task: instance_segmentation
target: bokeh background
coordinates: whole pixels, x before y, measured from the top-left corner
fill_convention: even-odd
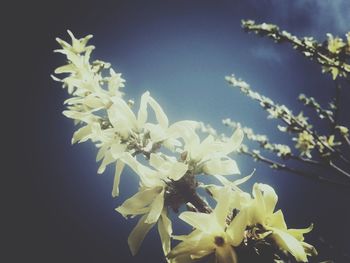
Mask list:
[[[313,35],[321,41],[328,32],[343,36],[350,28],[350,2],[346,0],[295,0],[291,1],[263,0],[179,0],[63,1],[25,1],[15,2],[5,8],[6,17],[3,21],[2,42],[7,47],[1,50],[6,59],[3,86],[2,100],[4,108],[3,128],[11,137],[2,137],[6,147],[3,178],[13,179],[14,189],[4,184],[5,211],[2,216],[5,245],[2,250],[7,262],[128,262],[164,262],[157,232],[153,231],[148,235],[137,256],[132,257],[127,246],[127,237],[136,222],[132,220],[127,221],[114,211],[115,207],[137,190],[136,176],[127,172],[121,179],[121,198],[111,199],[113,171],[109,169],[103,176],[97,176],[96,150],[91,143],[71,146],[70,140],[74,130],[73,123],[61,114],[67,93],[49,77],[54,69],[65,62],[63,56],[52,53],[58,46],[54,40],[57,36],[68,40],[67,29],[72,30],[79,38],[93,33],[92,43],[97,47],[92,58],[111,62],[115,70],[123,73],[126,83],[125,93],[137,102],[144,91],[148,89],[164,108],[172,122],[184,119],[201,120],[214,126],[221,132],[230,133],[221,123],[221,119],[229,117],[268,135],[280,142],[288,142],[288,138],[277,131],[275,122],[266,120],[266,115],[258,105],[227,85],[223,77],[233,73],[247,81],[256,90],[298,112],[301,108],[296,99],[300,92],[316,96],[321,103],[327,103],[334,94],[334,88],[329,76],[321,75],[319,66],[306,60],[287,45],[276,45],[272,41],[243,32],[240,26],[240,19],[253,19],[259,22],[271,22],[299,36]],[[249,174],[256,167],[256,175],[243,188],[249,192],[254,181],[268,183],[274,186],[279,196],[278,207],[283,208],[288,226],[297,228],[306,227],[313,221],[316,227],[307,240],[314,243],[320,252],[320,260],[336,259],[335,262],[349,262],[342,254],[350,252],[350,233],[349,192],[336,188],[317,184],[290,174],[272,171],[263,165],[237,155],[237,160],[243,174]],[[349,90],[344,88],[342,121],[349,125]],[[180,233],[186,227],[179,221],[175,229]],[[327,244],[319,241],[321,236]]]

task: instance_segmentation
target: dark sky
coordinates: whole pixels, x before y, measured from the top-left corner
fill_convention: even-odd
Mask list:
[[[58,47],[54,37],[69,39],[65,30],[70,29],[79,37],[92,33],[95,38],[91,41],[97,48],[93,57],[111,62],[115,70],[122,73],[127,82],[125,90],[129,98],[137,100],[145,90],[149,90],[165,109],[171,121],[186,119],[202,120],[227,133],[221,124],[221,119],[229,117],[252,127],[258,132],[270,134],[276,140],[287,142],[287,138],[276,131],[276,122],[266,121],[266,114],[256,105],[225,83],[224,77],[232,73],[246,80],[253,88],[277,101],[288,105],[295,111],[301,110],[295,99],[300,92],[315,96],[325,104],[334,93],[330,76],[321,75],[319,66],[305,60],[288,46],[278,46],[266,39],[244,33],[240,27],[240,20],[245,18],[274,23],[298,35],[313,35],[322,40],[329,31],[342,36],[350,27],[350,4],[347,0],[315,1],[250,0],[246,1],[221,0],[123,1],[26,1],[15,2],[6,8],[2,23],[2,52],[5,58],[2,103],[4,110],[3,128],[5,145],[4,176],[14,187],[5,187],[4,196],[5,205],[4,220],[6,262],[85,262],[163,262],[158,235],[155,231],[149,234],[137,257],[131,256],[125,240],[136,221],[127,221],[114,211],[115,207],[137,190],[137,180],[133,175],[122,177],[122,193],[118,201],[111,198],[112,170],[108,170],[103,176],[97,176],[96,149],[89,143],[71,146],[70,139],[74,130],[73,123],[61,114],[67,94],[50,77],[54,69],[64,62],[64,58],[52,51]],[[344,262],[340,254],[350,251],[350,237],[349,193],[343,190],[319,185],[291,175],[274,173],[269,169],[248,159],[236,157],[243,174],[248,174],[257,167],[257,175],[244,188],[249,192],[254,181],[269,183],[274,186],[279,196],[279,207],[283,209],[289,226],[296,228],[306,227],[311,222],[315,222],[315,231],[309,236],[315,243],[320,235],[335,248],[329,249],[319,244],[321,253],[320,260],[336,258],[336,262]],[[350,93],[345,89],[342,103],[346,107]],[[349,115],[344,113],[341,117],[344,123],[350,124]],[[344,112],[349,112],[349,108],[344,107]],[[184,227],[179,222],[177,228]]]

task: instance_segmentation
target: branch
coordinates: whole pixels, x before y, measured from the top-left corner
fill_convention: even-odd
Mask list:
[[[295,174],[309,179],[323,183],[350,188],[350,184],[343,183],[326,178],[312,173],[306,172],[293,168],[290,167],[285,164],[274,161],[268,158],[263,156],[260,154],[247,151],[243,152],[240,152],[243,154],[251,157],[258,161],[260,161],[269,165],[273,168],[279,170],[287,171],[287,172]]]
[[[242,22],[242,26],[246,31],[255,33],[267,36],[271,38],[277,42],[288,42],[292,44],[294,48],[300,51],[307,57],[312,58],[310,59],[316,58],[317,63],[323,66],[333,67],[340,71],[342,75],[346,76],[350,71],[350,65],[342,61],[333,58],[327,54],[326,49],[319,44],[312,38],[308,38],[306,37],[301,40],[297,37],[285,31],[280,31],[278,27],[274,25],[265,23],[261,24],[255,24],[255,22],[251,20],[243,21]]]

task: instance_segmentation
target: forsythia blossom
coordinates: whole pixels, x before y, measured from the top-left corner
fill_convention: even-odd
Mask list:
[[[217,263],[236,263],[240,259],[235,248],[246,245],[250,230],[258,225],[262,227],[260,239],[271,236],[281,251],[288,251],[299,261],[306,261],[313,247],[303,241],[303,234],[309,232],[311,228],[301,230],[287,229],[281,211],[273,213],[277,198],[272,188],[266,185],[258,184],[254,185],[253,198],[237,186],[250,179],[251,175],[231,182],[226,176],[240,173],[237,163],[228,155],[240,149],[245,131],[237,127],[231,137],[214,138],[215,130],[196,121],[185,120],[171,124],[162,108],[148,91],[142,94],[138,111],[135,113],[132,102],[124,100],[124,94],[120,89],[124,87],[125,80],[111,68],[109,63],[98,60],[90,62],[91,53],[94,47],[87,45],[91,35],[78,39],[69,31],[73,44],[57,39],[62,48],[55,51],[65,55],[68,60],[67,64],[56,69],[55,74],[67,74],[62,80],[54,76],[55,80],[60,81],[72,97],[65,101],[67,108],[63,113],[66,117],[73,119],[78,128],[73,135],[72,143],[79,143],[91,140],[98,149],[96,160],[101,162],[98,173],[103,173],[108,165],[115,164],[115,173],[112,194],[113,198],[118,196],[120,176],[125,166],[129,166],[138,176],[140,183],[138,191],[115,210],[126,218],[140,216],[137,224],[129,235],[128,242],[132,255],[136,254],[148,231],[157,223],[164,253],[168,261],[176,263],[187,262],[212,254]],[[193,210],[184,212],[178,217],[195,228],[190,235],[173,236],[171,218],[168,211],[171,207],[176,212],[179,207],[185,204]],[[272,149],[277,149],[280,154],[286,156],[290,153],[290,149],[282,145],[269,144],[267,137],[254,135],[251,131],[250,137]],[[203,187],[208,190],[217,203],[214,210],[196,193],[197,187]],[[209,185],[199,182],[197,178],[199,174],[214,175],[224,186]],[[256,93],[250,93],[265,106],[272,102]],[[201,128],[210,133],[203,141],[197,131]],[[171,250],[171,238],[183,241]],[[155,124],[148,119],[150,109],[155,114]],[[266,28],[272,27],[266,24]]]
[[[173,180],[177,181],[185,174],[188,168],[186,164],[172,160],[168,160],[156,154],[152,153],[150,157],[150,165],[156,169],[156,170],[151,169],[137,162],[136,159],[129,154],[122,158],[124,162],[130,166],[140,177],[141,185],[139,192],[129,199],[124,202],[121,206],[115,209],[124,216],[133,216],[143,214],[145,215],[140,218],[139,222],[132,232],[128,240],[132,253],[135,254],[148,231],[158,220],[161,216],[161,219],[158,224],[159,232],[162,240],[164,252],[168,254],[170,246],[170,237],[171,231],[168,231],[169,227],[169,223],[167,225],[163,222],[169,222],[166,211],[164,208],[164,202],[167,183],[169,183]]]
[[[237,255],[234,248],[240,245],[244,237],[244,232],[246,228],[247,220],[245,212],[241,212],[232,219],[232,206],[231,202],[238,202],[240,196],[236,193],[232,192],[229,188],[223,188],[217,200],[217,204],[214,210],[211,214],[207,214],[190,212],[183,212],[179,217],[184,221],[194,227],[195,229],[192,233],[186,236],[178,236],[176,239],[183,241],[173,249],[168,256],[175,263],[182,263],[201,258],[215,252],[215,262],[222,263],[237,263]]]
[[[260,225],[263,231],[260,235],[270,235],[282,249],[291,253],[298,262],[307,262],[307,255],[317,254],[316,250],[310,245],[304,242],[303,234],[310,232],[312,229],[312,224],[309,228],[303,229],[287,229],[283,214],[281,210],[274,212],[277,201],[277,195],[271,186],[264,184],[259,184],[255,183],[253,189],[253,194],[254,198],[251,203],[247,207],[248,219],[250,225]]]
[[[314,149],[314,148],[316,144],[312,135],[306,131],[301,132],[303,133],[299,133],[298,138],[294,138],[292,139],[296,141],[296,143],[295,147],[300,150],[301,155],[305,155],[309,158],[311,158],[311,150]]]

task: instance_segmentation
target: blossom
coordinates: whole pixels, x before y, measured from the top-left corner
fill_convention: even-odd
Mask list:
[[[199,259],[214,253],[216,261],[214,262],[223,263],[237,263],[237,255],[234,248],[240,245],[244,237],[244,232],[246,228],[246,212],[239,212],[232,220],[232,203],[229,201],[237,201],[236,197],[232,191],[226,186],[218,197],[216,206],[213,212],[209,214],[190,212],[184,212],[178,217],[196,229],[188,235],[174,237],[177,239],[182,241],[168,254],[168,258],[174,263],[179,263],[190,262],[193,260]],[[229,194],[231,198],[227,198]]]
[[[293,255],[298,262],[307,262],[307,256],[313,254],[317,254],[315,248],[309,244],[305,243],[303,235],[311,231],[313,226],[303,229],[288,229],[281,210],[274,212],[278,197],[272,187],[268,185],[255,183],[253,187],[253,194],[254,198],[251,203],[247,206],[247,210],[249,225],[261,225],[264,231],[261,235],[261,237],[266,237],[267,235],[271,235],[271,237],[282,250],[287,251]]]
[[[199,137],[195,132],[191,132],[184,136],[183,137],[185,144],[182,157],[197,174],[203,172],[210,175],[221,175],[240,174],[239,170],[235,161],[226,155],[238,149],[243,139],[243,133],[241,129],[236,129],[232,136],[226,141],[214,139],[213,135],[209,135],[201,142]]]
[[[198,122],[187,120],[183,120],[185,121],[180,121],[169,125],[168,121],[161,123],[156,124],[150,123],[146,123],[145,127],[150,133],[151,140],[155,143],[161,142],[163,146],[173,151],[177,148],[182,146],[181,142],[178,139],[184,135],[189,133],[195,130],[198,126]]]
[[[295,147],[300,151],[301,155],[305,155],[309,158],[311,158],[311,150],[314,149],[315,145],[316,145],[313,137],[310,133],[304,130],[298,134],[298,138],[293,138],[294,141],[296,141],[296,143]]]
[[[95,47],[91,46],[86,46],[88,42],[93,36],[92,34],[88,35],[83,38],[79,39],[76,38],[70,30],[67,30],[67,31],[71,38],[72,44],[69,44],[65,41],[59,38],[56,38],[56,41],[65,49],[71,52],[78,54],[85,52],[90,49],[92,49]]]
[[[170,246],[171,224],[167,216],[166,208],[164,206],[164,201],[167,184],[172,180],[177,181],[185,174],[188,168],[186,164],[171,159],[167,159],[157,154],[151,154],[149,162],[151,166],[155,168],[155,170],[141,164],[133,157],[129,154],[123,154],[122,161],[132,168],[140,177],[141,185],[138,193],[128,199],[120,206],[115,209],[125,217],[129,216],[133,217],[137,215],[144,215],[139,219],[138,223],[131,233],[128,239],[128,244],[133,255],[136,254],[147,232],[152,228],[154,224],[158,222],[158,229],[162,242],[164,253],[167,254],[170,250]]]
[[[333,35],[329,33],[327,35],[328,41],[327,39],[328,45],[327,47],[330,52],[336,54],[340,53],[340,52],[345,45],[346,47],[346,45],[341,38],[337,37],[333,37]]]

